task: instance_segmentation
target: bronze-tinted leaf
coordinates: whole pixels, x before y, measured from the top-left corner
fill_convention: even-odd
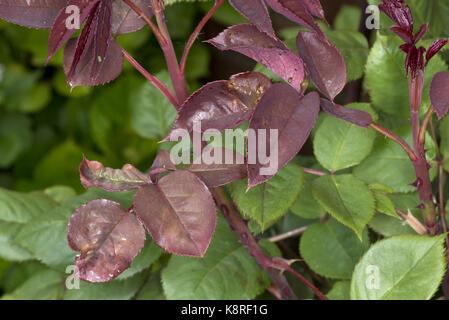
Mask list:
[[[298,50],[310,75],[311,79],[319,91],[332,101],[343,89],[346,83],[347,76],[346,65],[342,55],[335,45],[325,38],[314,32],[300,31],[297,38],[297,44]]]
[[[449,110],[449,72],[443,72],[436,73],[431,83],[430,92],[430,96],[432,104],[436,111],[439,121],[446,115]]]
[[[223,130],[235,127],[249,119],[260,98],[267,88],[271,87],[271,82],[267,77],[260,73],[254,72],[248,72],[235,75],[228,80],[212,82],[204,86],[189,97],[180,109],[179,114],[172,129],[171,133],[178,129],[185,129],[190,133],[193,129],[193,123],[201,120],[201,127],[202,131],[212,128],[219,130]],[[163,141],[170,141],[170,134]]]
[[[256,131],[257,143],[251,147],[248,141],[248,158],[251,153],[259,153],[259,143],[266,144],[267,153],[269,152],[271,140],[269,136],[269,130],[272,129],[278,130],[277,167],[272,174],[261,174],[261,169],[268,167],[271,163],[262,164],[258,156],[255,164],[248,160],[248,185],[250,188],[267,181],[271,178],[297,154],[307,140],[318,116],[319,110],[319,96],[316,92],[312,92],[303,97],[292,88],[284,84],[273,84],[271,88],[263,96],[250,122],[249,129]],[[267,141],[259,141],[258,131],[262,129],[266,129]]]
[[[315,21],[312,15],[319,16],[319,18],[324,18],[324,12],[320,11],[320,6],[318,7],[316,1],[306,0],[265,0],[268,5],[275,11],[284,16],[292,21],[297,23],[303,26],[315,31],[320,34],[323,34],[323,32]]]
[[[133,260],[143,247],[146,238],[144,228],[135,215],[126,211],[119,203],[110,200],[102,199],[98,199],[89,202],[76,210],[69,221],[67,237],[69,246],[72,250],[80,252],[80,255],[76,257],[75,263],[79,270],[80,279],[91,282],[104,282],[112,280],[128,268]]]
[[[51,60],[54,55],[70,38],[74,33],[79,30],[74,28],[72,29],[67,28],[67,20],[72,14],[71,12],[67,13],[65,9],[69,6],[75,5],[79,8],[80,12],[80,24],[84,22],[91,10],[97,3],[99,1],[73,0],[69,0],[66,5],[59,13],[53,24],[52,29],[49,36],[48,44],[48,48],[47,63]]]
[[[66,6],[67,0],[0,0],[0,18],[11,22],[20,25],[33,28],[46,29],[50,29],[52,26],[61,9]]]
[[[116,192],[136,189],[145,184],[151,183],[149,176],[145,175],[133,166],[129,164],[124,165],[122,169],[115,169],[104,167],[102,163],[95,161],[90,161],[84,157],[79,169],[81,182],[86,189],[94,186],[110,192]]]
[[[369,113],[359,110],[350,108],[346,108],[340,105],[334,103],[326,99],[322,98],[320,104],[321,102],[321,108],[327,113],[332,116],[346,121],[366,129],[373,121],[371,116]]]
[[[113,8],[112,13],[112,34],[120,34],[131,33],[139,30],[146,25],[145,21],[141,18],[122,0],[114,0],[112,3]],[[140,8],[145,15],[150,18],[154,15],[151,7],[151,1],[145,0],[133,0],[133,3]]]
[[[90,74],[95,56],[94,47],[91,45],[84,56],[80,60],[69,83],[70,87],[85,86],[94,86],[107,83],[113,80],[119,76],[123,67],[123,55],[120,47],[114,39],[111,39],[106,56],[103,62],[103,67],[99,75],[96,79],[92,79]],[[70,39],[65,47],[63,64],[66,75],[68,74],[73,61],[76,45],[76,39]]]
[[[303,0],[303,4],[306,6],[308,10],[313,16],[318,18],[324,21],[326,21],[325,14],[321,4],[319,0]]]
[[[263,0],[250,0],[252,1],[244,0],[229,0],[229,3],[241,14],[256,25],[260,30],[266,33],[271,36],[275,37],[276,36],[272,26],[271,20],[266,6]]]
[[[96,80],[96,78],[100,75],[104,60],[105,60],[110,41],[111,41],[111,26],[112,10],[112,6],[110,1],[102,1],[99,8],[98,19],[98,23],[96,27],[94,38],[94,55],[93,64],[90,73],[91,78]]]
[[[294,53],[280,40],[269,36],[265,33],[260,31],[256,26],[249,24],[241,24],[230,27],[211,40],[207,41],[216,47],[221,50],[232,50],[247,56],[256,61],[261,63],[279,76],[293,87],[299,91],[301,90],[301,85],[304,79],[304,68],[303,63],[299,57]]]
[[[231,182],[245,178],[247,174],[244,156],[232,150],[225,148],[217,148],[205,148],[203,152],[202,164],[192,164],[187,170],[197,175],[209,188],[222,186],[231,183]],[[212,163],[208,164],[203,160],[206,153],[212,158],[219,160],[218,163]]]
[[[156,185],[146,185],[139,188],[134,198],[134,207],[138,216],[149,232],[154,242],[166,251],[173,254],[200,257],[204,255],[209,245],[215,229],[217,218],[214,200],[206,186],[195,174],[180,170],[166,175]]]

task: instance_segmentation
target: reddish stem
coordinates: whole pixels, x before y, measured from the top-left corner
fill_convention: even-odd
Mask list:
[[[304,172],[310,174],[318,176],[323,176],[328,175],[328,173],[312,169],[306,168],[302,168]]]
[[[371,123],[370,127],[384,135],[399,144],[407,153],[409,157],[412,161],[417,161],[418,157],[408,143],[400,137],[395,134],[391,131],[385,128],[374,122],[372,123]]]
[[[131,65],[137,70],[167,98],[176,109],[179,109],[179,105],[177,100],[172,91],[163,83],[156,77],[151,74],[136,61],[126,50],[122,48],[122,53],[123,51],[124,56]]]
[[[211,9],[203,18],[195,29],[193,33],[191,35],[185,47],[182,58],[180,64],[180,69],[182,74],[185,74],[185,68],[189,53],[195,41],[201,32],[206,23],[208,22],[213,15],[225,1],[226,0],[218,0],[220,1],[216,1],[214,5]]]

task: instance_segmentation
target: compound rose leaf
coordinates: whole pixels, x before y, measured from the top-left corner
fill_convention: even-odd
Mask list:
[[[265,33],[260,31],[256,26],[249,24],[241,24],[230,27],[214,38],[206,41],[221,50],[232,50],[244,55],[264,65],[300,92],[301,86],[304,79],[304,68],[303,63],[299,57],[294,53],[280,40],[269,36]]]
[[[430,92],[430,98],[433,105],[437,114],[439,121],[446,115],[449,110],[449,72],[443,72],[436,73],[431,83]]]
[[[334,103],[325,98],[321,98],[321,108],[327,113],[332,116],[346,121],[366,129],[373,121],[371,115],[368,113],[360,110],[349,108],[344,107],[340,105]]]
[[[325,38],[314,32],[300,31],[297,38],[297,47],[301,57],[303,60],[306,68],[310,75],[311,79],[319,91],[332,101],[343,89],[346,83],[347,78],[346,65],[342,55],[335,45],[330,42]]]
[[[264,32],[273,37],[276,37],[275,33],[273,29],[271,20],[266,6],[263,0],[254,0],[250,1],[244,0],[229,0],[229,3],[241,14],[256,25],[259,29]]]
[[[229,80],[225,80],[208,83],[189,97],[180,109],[178,118],[176,120],[171,132],[163,141],[168,141],[179,139],[178,135],[171,140],[171,136],[179,129],[183,129],[191,133],[193,129],[194,122],[201,122],[201,130],[204,131],[208,129],[213,128],[221,131],[227,129],[233,128],[248,120],[254,111],[254,109],[265,90],[271,86],[271,82],[267,77],[260,73],[254,72],[247,72],[232,76]]]
[[[179,170],[164,176],[157,184],[145,185],[139,188],[134,198],[134,207],[138,216],[149,232],[154,242],[168,253],[180,255],[203,257],[209,245],[216,226],[217,218],[215,204],[211,194],[204,183],[194,173]]]
[[[248,187],[251,188],[264,182],[270,179],[293,158],[299,152],[309,136],[311,131],[314,126],[318,116],[319,110],[319,96],[316,92],[312,92],[303,97],[291,87],[285,84],[273,84],[271,88],[263,96],[249,124],[249,129],[255,133],[256,138],[254,142],[250,144],[250,138],[248,138],[248,162],[247,166],[248,170]],[[266,130],[266,142],[261,141],[265,146],[266,154],[270,153],[270,159],[276,159],[277,163],[274,164],[270,162],[262,163],[259,153],[260,144],[259,137],[261,130]],[[278,135],[277,147],[271,148],[272,138],[273,133]],[[278,153],[277,156],[271,154],[271,149]],[[278,130],[271,134],[270,130]],[[254,159],[256,154],[258,159]]]
[[[61,9],[66,6],[68,0],[0,0],[0,18],[16,24],[32,28],[45,29],[50,29],[52,26]]]
[[[104,167],[103,164],[97,161],[90,161],[84,157],[79,169],[81,182],[86,189],[94,186],[110,192],[117,192],[137,189],[141,186],[145,184],[151,183],[149,176],[145,175],[133,166],[129,164],[124,165],[122,169],[115,169]]]
[[[128,268],[133,260],[144,246],[146,236],[144,228],[135,215],[125,210],[119,203],[105,199],[98,199],[89,202],[76,210],[69,221],[67,237],[69,246],[72,250],[80,252],[80,255],[76,257],[75,263],[79,270],[80,279],[90,282],[104,282],[112,280]]]

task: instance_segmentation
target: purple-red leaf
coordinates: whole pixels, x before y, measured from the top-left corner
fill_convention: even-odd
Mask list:
[[[95,56],[94,47],[91,45],[84,56],[80,60],[69,82],[71,87],[82,86],[94,86],[107,83],[113,80],[119,76],[123,67],[123,55],[120,47],[114,39],[111,39],[107,53],[103,63],[103,67],[100,72],[99,76],[95,79],[92,78],[90,74]],[[70,39],[67,44],[64,53],[64,60],[63,64],[66,75],[69,73],[73,60],[76,46],[76,39]]]
[[[289,50],[283,42],[278,39],[273,38],[258,30],[256,26],[248,24],[241,24],[230,27],[213,39],[207,41],[216,47],[221,50],[232,50],[247,56],[256,61],[261,63],[278,75],[285,81],[300,92],[301,86],[304,79],[304,67],[302,61],[296,54]]]
[[[171,132],[163,141],[170,141],[170,135],[178,129],[186,129],[190,134],[193,130],[193,123],[201,121],[201,127],[202,131],[212,128],[222,130],[233,128],[248,120],[254,111],[254,109],[265,90],[271,86],[271,82],[267,77],[260,73],[254,72],[248,72],[235,75],[228,80],[212,82],[204,86],[189,97],[180,109],[178,117],[173,127]]]
[[[94,58],[92,68],[90,71],[91,78],[96,80],[99,76],[102,68],[104,59],[105,59],[111,38],[111,24],[112,6],[110,1],[102,1],[98,10],[98,24],[97,22],[94,38]]]
[[[206,147],[203,152],[201,164],[192,164],[187,170],[197,175],[209,188],[214,187],[222,186],[237,180],[244,179],[247,175],[247,171],[243,155],[229,149],[216,147],[214,148]],[[218,159],[215,162],[209,161],[209,159]],[[206,154],[208,158],[208,162],[206,164]]]
[[[241,14],[256,25],[259,29],[264,32],[273,37],[276,37],[275,33],[273,29],[270,17],[266,6],[263,0],[250,0],[252,1],[244,0],[229,0],[229,3]]]
[[[436,73],[431,83],[430,92],[430,96],[431,102],[435,109],[439,120],[440,120],[446,115],[449,110],[449,72],[443,72]]]
[[[104,282],[112,280],[128,268],[133,260],[143,247],[146,238],[144,228],[135,215],[126,211],[119,203],[105,199],[97,199],[86,204],[77,209],[69,221],[67,237],[69,246],[72,250],[80,252],[80,255],[76,257],[75,263],[79,270],[80,279],[91,282]]]
[[[431,45],[428,50],[426,55],[426,59],[427,63],[431,60],[434,55],[436,54],[448,43],[449,39],[439,39],[434,42]]]
[[[332,116],[346,121],[361,127],[366,128],[373,122],[372,118],[370,114],[366,112],[350,108],[346,108],[340,105],[334,103],[326,99],[322,98],[321,101],[321,108],[327,113]]]
[[[151,183],[150,178],[141,172],[133,166],[129,164],[124,165],[122,169],[115,169],[104,167],[102,163],[95,161],[90,161],[84,157],[79,169],[81,182],[86,189],[94,186],[110,192],[115,192],[138,189],[141,186],[145,184]]]
[[[284,16],[292,21],[310,29],[315,31],[323,36],[323,32],[315,21],[312,15],[322,15],[318,11],[321,9],[315,5],[319,1],[311,1],[289,0],[265,0],[266,3],[275,11]],[[310,10],[312,8],[313,12]]]
[[[310,75],[311,79],[319,91],[331,100],[333,100],[343,89],[346,83],[347,75],[346,65],[342,55],[335,45],[330,42],[325,38],[314,32],[300,31],[297,38],[297,44],[298,50]]]
[[[65,9],[69,6],[75,5],[79,8],[80,12],[80,24],[85,21],[92,8],[96,5],[98,1],[73,0],[69,0],[66,6],[61,10],[54,23],[51,31],[49,37],[48,43],[48,47],[47,64],[54,55],[70,38],[78,29],[73,28],[71,29],[67,28],[67,20],[72,14],[71,12],[67,13]]]
[[[217,218],[214,200],[206,186],[196,175],[187,171],[175,171],[163,177],[156,185],[146,185],[139,188],[135,196],[134,205],[136,213],[149,232],[154,242],[167,252],[172,254],[203,257],[209,245],[216,226]]]
[[[161,149],[157,155],[150,169],[149,175],[150,175],[152,181],[156,183],[157,181],[157,176],[161,173],[168,171],[173,171],[177,169],[176,164],[172,162],[170,154],[167,150]]]
[[[303,0],[302,3],[306,6],[309,11],[313,16],[318,18],[324,21],[326,21],[325,14],[321,4],[319,0]]]
[[[146,22],[142,18],[137,15],[135,11],[130,8],[123,0],[114,0],[112,3],[112,34],[122,34],[135,32],[145,26]],[[142,10],[142,12],[149,18],[153,17],[153,12],[151,6],[151,1],[145,0],[132,0],[133,3]]]
[[[61,9],[66,6],[67,0],[0,0],[0,18],[11,22],[20,25],[33,28],[46,29],[50,29],[52,26]]]
[[[250,188],[267,181],[271,178],[295,156],[299,152],[309,136],[311,131],[315,124],[319,111],[319,96],[316,92],[312,92],[303,97],[292,88],[284,84],[274,84],[267,91],[262,98],[250,122],[249,129],[255,130],[257,143],[248,144],[248,162],[247,166],[248,172],[248,187]],[[273,163],[262,164],[259,160],[259,143],[266,144],[267,154],[271,148],[271,144],[270,129],[278,130],[278,144],[277,148],[278,156],[269,155],[277,159],[277,166],[274,171],[268,174],[263,174],[262,169],[273,166]],[[258,133],[262,129],[266,129],[266,141],[259,141]],[[258,154],[256,163],[250,163],[249,157],[252,155]]]

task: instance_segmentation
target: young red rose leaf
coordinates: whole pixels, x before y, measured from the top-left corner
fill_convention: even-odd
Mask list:
[[[449,110],[449,72],[443,71],[435,74],[431,83],[430,90],[430,96],[431,102],[435,109],[439,120],[440,120],[446,115]]]
[[[138,16],[136,12],[132,9],[122,0],[114,0],[112,3],[112,33],[116,35],[121,34],[131,33],[139,30],[147,24],[142,18]],[[145,0],[132,0],[132,1],[147,17],[151,19],[153,15],[153,12],[151,6],[151,1]]]
[[[262,31],[273,37],[276,37],[275,33],[273,29],[271,19],[268,12],[267,8],[263,0],[254,0],[250,1],[244,0],[229,0],[229,2],[234,8],[237,11],[245,17],[252,22]]]
[[[150,175],[152,181],[156,183],[157,181],[157,176],[161,173],[168,171],[174,171],[178,168],[176,168],[176,163],[172,162],[170,154],[167,150],[161,149],[157,155],[150,169],[149,175]]]
[[[248,120],[254,111],[254,109],[265,90],[271,86],[271,82],[267,77],[260,73],[254,72],[247,72],[232,76],[229,80],[218,81],[209,83],[201,88],[189,97],[179,110],[179,115],[170,133],[163,141],[171,141],[170,136],[179,129],[186,129],[190,134],[193,130],[194,122],[201,122],[201,127],[202,131],[212,128],[219,130],[223,130],[235,127]]]
[[[111,24],[112,6],[110,1],[102,1],[99,8],[98,19],[98,23],[96,27],[94,38],[94,58],[92,67],[90,71],[90,75],[92,79],[96,79],[100,74],[104,59],[105,59],[111,38]]]
[[[325,38],[314,32],[300,31],[297,38],[297,44],[298,50],[310,75],[311,79],[319,91],[331,100],[333,100],[343,89],[346,83],[347,75],[346,65],[342,55],[335,45],[330,42]]]
[[[206,185],[193,173],[179,170],[166,175],[156,184],[141,186],[134,197],[134,206],[136,213],[149,232],[154,242],[167,252],[173,254],[199,257],[203,257],[209,245],[216,226],[217,218],[214,200]]]
[[[16,24],[32,28],[45,29],[50,29],[52,26],[61,9],[66,6],[67,0],[0,0],[0,18]]]
[[[436,54],[448,43],[449,39],[439,39],[437,40],[431,44],[427,52],[426,57],[426,64],[430,61],[435,54]]]
[[[70,38],[78,30],[75,28],[68,28],[67,25],[68,20],[73,13],[69,10],[70,11],[65,10],[70,6],[76,6],[80,11],[79,24],[83,23],[94,6],[96,6],[98,1],[74,0],[68,0],[66,6],[62,9],[54,22],[49,36],[48,45],[47,63],[51,60],[54,55]]]
[[[241,180],[247,176],[247,171],[244,156],[230,149],[217,147],[213,148],[207,146],[203,151],[201,164],[192,164],[187,170],[197,175],[209,188],[222,186],[237,180]],[[219,161],[212,161],[215,159]]]
[[[308,28],[322,35],[323,35],[323,31],[321,29],[315,21],[312,14],[322,15],[317,11],[321,10],[316,6],[316,1],[309,1],[287,0],[265,0],[266,3],[275,11],[284,16],[290,20],[300,25]],[[313,12],[309,10],[312,8]],[[322,13],[322,14],[324,18],[324,13]]]
[[[293,158],[301,149],[308,138],[313,127],[317,119],[319,111],[319,96],[316,92],[312,92],[303,97],[296,91],[289,86],[282,84],[273,84],[271,88],[265,93],[255,111],[249,125],[249,130],[255,130],[257,143],[248,144],[248,161],[247,165],[248,175],[248,187],[251,188],[270,179]],[[259,148],[261,143],[265,145],[266,155],[271,149],[271,136],[270,129],[277,130],[278,138],[277,153],[277,167],[268,169],[274,163],[261,163],[260,158],[260,152]],[[259,135],[262,129],[266,129],[266,141],[259,141]],[[258,159],[256,161],[251,161],[251,156]],[[275,157],[271,153],[269,157]]]
[[[324,21],[326,21],[325,14],[321,4],[319,0],[303,0],[302,2],[307,8],[312,15],[313,16],[318,18]]]
[[[103,164],[97,161],[89,161],[88,159],[84,158],[79,168],[81,183],[86,189],[94,186],[110,192],[117,192],[137,189],[141,186],[145,184],[151,183],[149,176],[145,175],[133,166],[129,164],[124,165],[122,169],[115,169],[104,167]]]
[[[112,280],[128,268],[133,260],[144,246],[146,236],[145,231],[141,223],[134,214],[126,211],[119,203],[105,199],[97,199],[83,205],[75,211],[70,220],[68,226],[67,238],[69,246],[72,250],[80,252],[80,255],[75,258],[75,265],[78,267],[80,279],[90,282],[104,282]]]
[[[304,79],[304,68],[303,63],[299,57],[289,49],[283,42],[278,39],[273,38],[258,30],[256,26],[249,24],[241,24],[230,27],[214,38],[206,41],[221,50],[232,50],[244,55],[264,65],[287,82],[293,87],[299,91],[301,90],[301,85]]]
[[[114,39],[111,39],[106,56],[103,62],[104,65],[100,72],[99,76],[95,79],[91,78],[90,73],[95,57],[94,46],[91,45],[86,52],[86,53],[80,60],[69,83],[71,87],[84,86],[94,86],[107,83],[113,80],[119,76],[123,67],[123,54],[120,47]],[[64,51],[64,57],[63,66],[67,76],[72,64],[77,43],[76,39],[70,39],[67,44]]]
[[[95,49],[97,43],[93,42],[95,38],[95,32],[96,28],[99,23],[99,14],[101,7],[101,2],[96,2],[93,7],[89,11],[87,19],[81,32],[79,37],[77,38],[77,42],[74,54],[70,68],[67,74],[67,82],[70,83],[76,69],[80,60],[85,56],[91,46],[94,50],[93,54],[95,54]],[[92,67],[94,63],[94,59],[92,65]]]
[[[346,108],[340,105],[334,103],[324,98],[321,98],[321,108],[328,114],[332,116],[346,121],[366,129],[373,122],[372,118],[370,114],[366,112],[350,108]]]

